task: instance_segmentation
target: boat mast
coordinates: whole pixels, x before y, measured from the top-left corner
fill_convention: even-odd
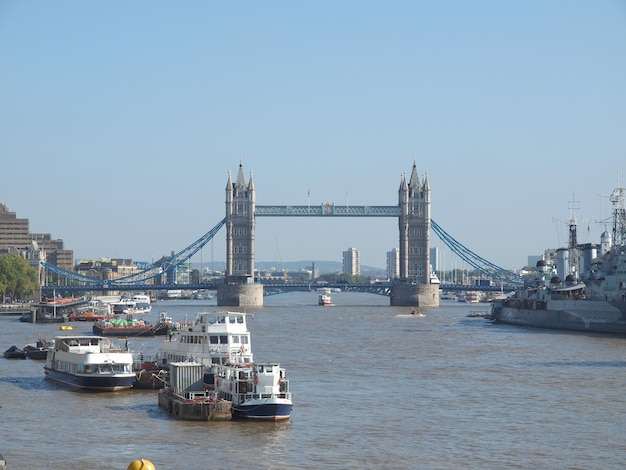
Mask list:
[[[574,211],[580,208],[580,202],[575,200],[575,196],[573,194],[573,199],[568,204],[570,212],[569,231],[569,243],[568,247],[569,253],[570,273],[577,279],[579,278],[579,271],[578,267],[579,263],[579,259],[577,239],[577,220]]]
[[[617,187],[611,194],[610,199],[613,205],[613,246],[618,247],[626,244],[626,214],[625,197],[626,189]]]

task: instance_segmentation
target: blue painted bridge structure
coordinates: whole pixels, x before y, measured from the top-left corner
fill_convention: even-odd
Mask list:
[[[68,291],[115,291],[178,289],[211,289],[217,287],[209,284],[189,285],[177,285],[158,284],[153,281],[188,260],[212,239],[226,223],[226,217],[220,221],[208,232],[187,247],[170,257],[153,264],[143,271],[112,280],[103,280],[82,275],[43,261],[41,263],[46,269],[69,281],[68,286],[42,286],[43,292],[61,288]],[[327,203],[315,206],[268,206],[256,205],[255,216],[357,217],[400,217],[400,206],[341,206]],[[471,251],[442,229],[434,220],[430,219],[431,229],[454,253],[484,276],[496,282],[498,286],[487,287],[461,286],[443,284],[439,287],[448,290],[470,290],[474,288],[482,290],[500,290],[504,285],[511,288],[522,283],[517,274],[499,267]],[[365,285],[341,285],[336,287],[384,294],[388,295],[392,282],[388,283]],[[265,291],[269,292],[277,289],[288,290],[305,290],[306,285],[278,285],[266,284]]]

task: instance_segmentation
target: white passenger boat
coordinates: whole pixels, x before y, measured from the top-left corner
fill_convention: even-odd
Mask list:
[[[182,362],[189,361],[203,364],[208,375],[204,378],[208,384],[212,384],[212,373],[210,369],[212,365],[232,363],[253,363],[253,357],[250,338],[250,333],[247,328],[246,313],[225,311],[211,313],[207,312],[198,313],[193,324],[174,331],[161,345],[157,359],[159,367],[166,367],[173,362]]]
[[[279,363],[256,363],[249,364],[216,365],[214,369],[215,373],[215,389],[219,398],[232,402],[232,420],[244,419],[270,421],[289,420],[292,409],[292,399],[288,381],[286,377],[285,369],[280,367]]]
[[[129,298],[123,298],[113,304],[113,313],[117,315],[125,314],[128,315],[140,315],[150,313],[152,308],[150,298],[147,294],[135,294]]]
[[[318,300],[318,304],[321,306],[331,306],[332,304],[332,300],[330,294],[330,290],[328,289],[326,290],[320,294]]]
[[[91,391],[113,391],[133,388],[136,376],[132,369],[133,361],[132,354],[113,344],[108,338],[88,335],[56,336],[53,347],[48,353],[44,372],[46,377],[74,388]]]

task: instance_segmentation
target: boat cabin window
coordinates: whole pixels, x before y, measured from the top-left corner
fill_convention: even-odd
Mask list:
[[[217,319],[217,323],[225,323],[225,316],[218,316]]]
[[[224,335],[220,335],[222,336],[210,336],[209,339],[210,344],[228,344],[228,336]]]
[[[233,335],[232,337],[232,341],[230,341],[234,344],[236,344],[240,343],[240,337],[237,335]]]

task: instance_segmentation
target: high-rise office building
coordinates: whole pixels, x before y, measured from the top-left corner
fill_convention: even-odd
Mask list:
[[[395,248],[387,252],[387,265],[386,267],[387,277],[391,280],[395,279],[399,277],[399,248]]]
[[[4,204],[0,204],[0,254],[19,254],[24,256],[26,252],[34,246],[32,242],[36,242],[37,249],[45,251],[46,257],[46,261],[67,270],[73,270],[73,251],[63,249],[63,239],[52,239],[51,234],[30,233],[29,228],[29,219],[17,218],[15,212],[11,212]]]
[[[354,248],[350,248],[343,252],[343,272],[353,275],[360,275],[361,272],[360,267],[360,252]]]

